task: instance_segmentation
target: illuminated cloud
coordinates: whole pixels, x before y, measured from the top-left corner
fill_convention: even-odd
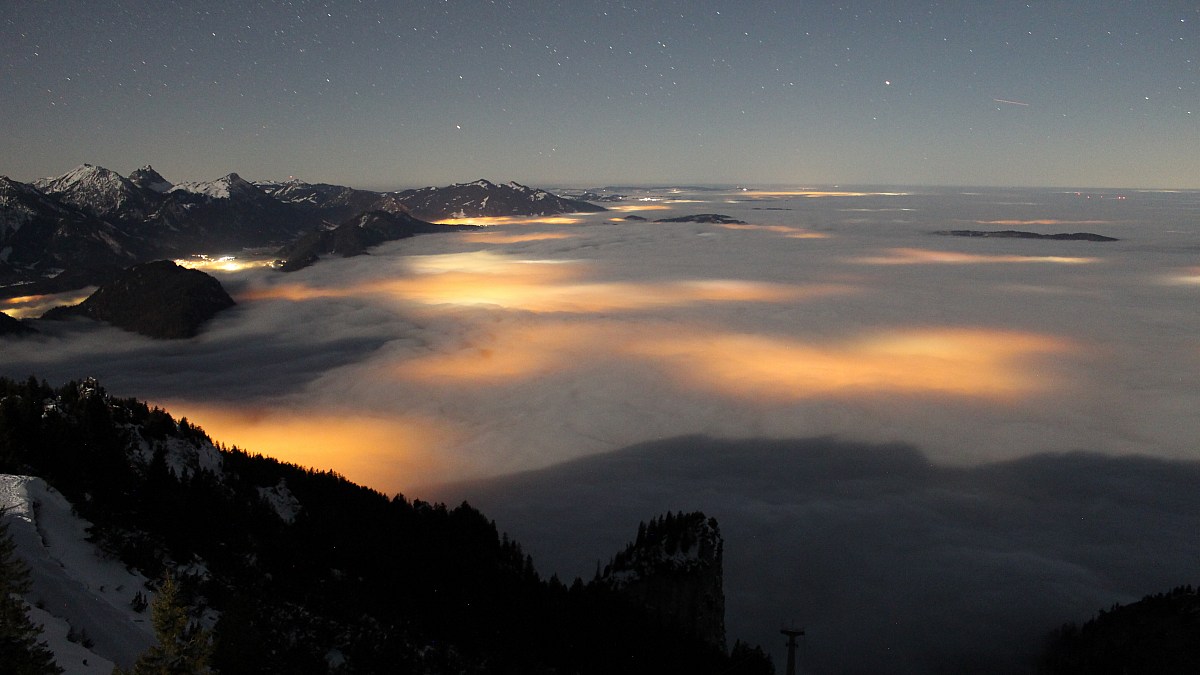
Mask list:
[[[1161,283],[1165,285],[1190,286],[1200,286],[1200,267],[1193,267],[1185,270],[1173,273],[1160,277]]]
[[[1047,392],[1062,384],[1041,366],[1043,358],[1079,349],[1069,340],[1034,334],[978,329],[915,329],[887,331],[868,336],[820,342],[763,335],[733,333],[688,326],[638,325],[572,321],[521,325],[490,333],[487,339],[450,351],[436,350],[428,356],[402,361],[392,371],[396,376],[430,385],[506,386],[552,374],[585,370],[604,360],[644,361],[641,367],[662,373],[682,392],[702,393],[759,402],[849,398],[866,399],[901,394],[1011,401]]]
[[[785,225],[760,225],[754,224],[720,223],[718,226],[732,230],[764,231],[782,234],[788,238],[805,239],[819,239],[828,238],[832,236],[826,233],[814,232],[801,228]]]
[[[467,470],[454,456],[439,452],[439,448],[455,442],[455,433],[442,422],[402,414],[376,415],[350,410],[291,408],[284,406],[220,406],[207,402],[175,400],[160,403],[175,415],[186,417],[222,443],[308,467],[331,467],[354,482],[400,490],[438,478]]]
[[[777,191],[755,190],[746,192],[745,196],[756,199],[764,198],[799,197],[809,198],[842,197],[907,196],[908,192],[866,192],[831,190],[793,190]]]
[[[63,305],[74,305],[78,304],[94,293],[97,287],[92,286],[81,289],[62,293],[24,296],[19,296],[0,300],[0,310],[12,317],[17,319],[34,318],[39,317],[51,308]]]
[[[539,224],[568,225],[582,223],[584,218],[568,216],[494,216],[490,217],[456,218],[437,220],[437,224],[450,225],[468,225],[488,227],[503,225],[520,225]]]
[[[1000,254],[981,254],[913,248],[892,248],[884,255],[854,257],[849,261],[861,264],[886,265],[940,264],[959,265],[988,264],[1038,264],[1042,263],[1074,265],[1096,263],[1102,259],[1094,257],[1010,255]]]
[[[1065,353],[1073,347],[1069,341],[1046,336],[1005,331],[945,329],[893,331],[826,344],[748,334],[661,335],[632,342],[626,349],[633,354],[649,358],[683,386],[749,399],[795,400],[828,397],[873,397],[904,393],[1002,400],[1014,400],[1051,389],[1057,384],[1038,369],[1037,357]]]
[[[660,308],[711,302],[787,302],[851,291],[845,286],[827,284],[803,286],[721,279],[672,281],[648,283],[590,281],[592,271],[587,264],[579,261],[510,258],[489,250],[464,253],[411,257],[408,262],[409,276],[336,287],[315,287],[297,283],[285,283],[250,290],[237,297],[246,301],[281,299],[296,301],[353,296],[373,296],[380,299],[434,306],[441,305],[485,306],[534,312],[592,313],[616,311],[645,311]]]
[[[586,362],[578,360],[581,354],[596,353],[604,336],[595,326],[572,323],[553,322],[536,325],[522,324],[515,329],[498,333],[493,331],[486,339],[451,350],[436,349],[427,356],[399,361],[391,371],[398,377],[431,385],[503,386],[571,368]]]
[[[1075,220],[1043,219],[1021,220],[1008,219],[1006,220],[979,220],[973,221],[977,224],[1013,226],[1042,225],[1082,225],[1111,224],[1113,221],[1099,220]]]
[[[633,212],[657,210],[669,210],[673,207],[667,205],[644,202],[640,202],[636,204],[626,204],[616,205],[608,207],[610,211],[625,212]]]
[[[483,232],[472,232],[461,235],[464,241],[471,243],[494,244],[504,244],[521,243],[572,238],[577,235],[566,232],[540,232],[518,233]]]
[[[296,439],[309,435],[297,420],[313,417],[329,428],[327,453],[291,456],[267,436],[220,439],[360,476],[383,490],[409,489],[402,476],[362,473],[372,450],[358,443],[356,427],[381,428],[374,420],[407,420],[433,433],[428,440],[441,463],[400,458],[428,481],[529,470],[651,439],[701,432],[724,438],[834,435],[861,442],[909,441],[937,460],[966,464],[1079,448],[1177,458],[1193,457],[1200,419],[1189,413],[1200,405],[1200,323],[1185,290],[1200,273],[1164,252],[1179,246],[1178,225],[1128,214],[1142,244],[1100,259],[1041,255],[1049,249],[1081,252],[1083,247],[1029,242],[948,242],[968,252],[929,251],[929,232],[947,220],[993,220],[1011,213],[975,197],[948,197],[931,211],[928,199],[816,199],[798,196],[730,204],[726,212],[753,225],[607,223],[613,213],[588,214],[578,225],[511,225],[491,230],[415,237],[383,245],[360,259],[331,258],[290,275],[263,268],[216,272],[238,303],[193,340],[167,345],[84,323],[44,323],[43,337],[4,344],[3,373],[19,378],[34,373],[55,382],[96,375],[116,394],[276,415]],[[893,213],[843,213],[880,202],[918,209],[898,222]],[[834,236],[819,242],[789,239],[810,225]],[[1185,201],[1187,194],[1152,198]]]

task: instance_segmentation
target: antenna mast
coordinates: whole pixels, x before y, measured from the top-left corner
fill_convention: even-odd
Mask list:
[[[788,655],[786,675],[796,675],[795,660],[795,653],[797,645],[796,637],[805,635],[804,630],[800,630],[784,628],[779,632],[788,637],[787,647],[788,649]]]

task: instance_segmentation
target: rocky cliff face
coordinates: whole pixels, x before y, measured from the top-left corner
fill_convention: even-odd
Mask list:
[[[666,515],[640,525],[636,540],[619,553],[605,569],[600,581],[618,590],[628,598],[643,607],[658,620],[725,650],[723,574],[723,542],[717,521],[699,512]]]

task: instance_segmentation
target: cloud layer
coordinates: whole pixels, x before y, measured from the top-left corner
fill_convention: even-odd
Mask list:
[[[1191,462],[1200,459],[1200,326],[1195,193],[1131,193],[1123,200],[1045,191],[893,193],[784,190],[642,194],[606,214],[494,223],[484,232],[422,236],[381,246],[366,257],[326,260],[291,275],[253,267],[217,273],[238,303],[192,341],[159,342],[88,323],[42,324],[42,337],[5,342],[0,374],[60,381],[97,375],[114,394],[146,398],[198,423],[224,443],[331,470],[390,493],[472,499],[527,545],[547,569],[586,575],[643,520],[664,510],[704,508],[723,521],[729,541],[731,634],[770,642],[781,620],[808,624],[811,662],[825,673],[845,667],[922,672],[982,655],[1006,669],[1046,626],[1180,583],[1193,583],[1197,475]],[[1087,230],[1121,239],[1110,243],[933,236],[933,231],[1008,222],[1039,233]],[[629,213],[655,218],[714,211],[743,220],[750,226],[625,221]],[[427,487],[541,469],[544,476],[454,490]],[[703,437],[616,453],[623,447],[689,435]]]

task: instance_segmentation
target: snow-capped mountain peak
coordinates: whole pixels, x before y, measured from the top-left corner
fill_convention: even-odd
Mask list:
[[[116,172],[91,164],[83,164],[60,176],[41,179],[33,182],[33,186],[48,195],[101,217],[131,213],[135,216],[143,215],[147,206],[145,196],[136,185]]]
[[[251,183],[243,179],[236,173],[231,173],[212,181],[200,182],[187,182],[178,184],[170,188],[169,192],[185,192],[202,195],[215,199],[228,199],[249,193],[262,192]]]
[[[33,185],[46,194],[59,195],[67,194],[99,197],[124,190],[129,184],[128,180],[116,173],[105,168],[85,163],[58,177],[48,177],[34,181]]]
[[[168,181],[149,164],[136,170],[130,174],[129,179],[132,183],[142,188],[151,190],[160,193],[167,193],[174,185]]]

